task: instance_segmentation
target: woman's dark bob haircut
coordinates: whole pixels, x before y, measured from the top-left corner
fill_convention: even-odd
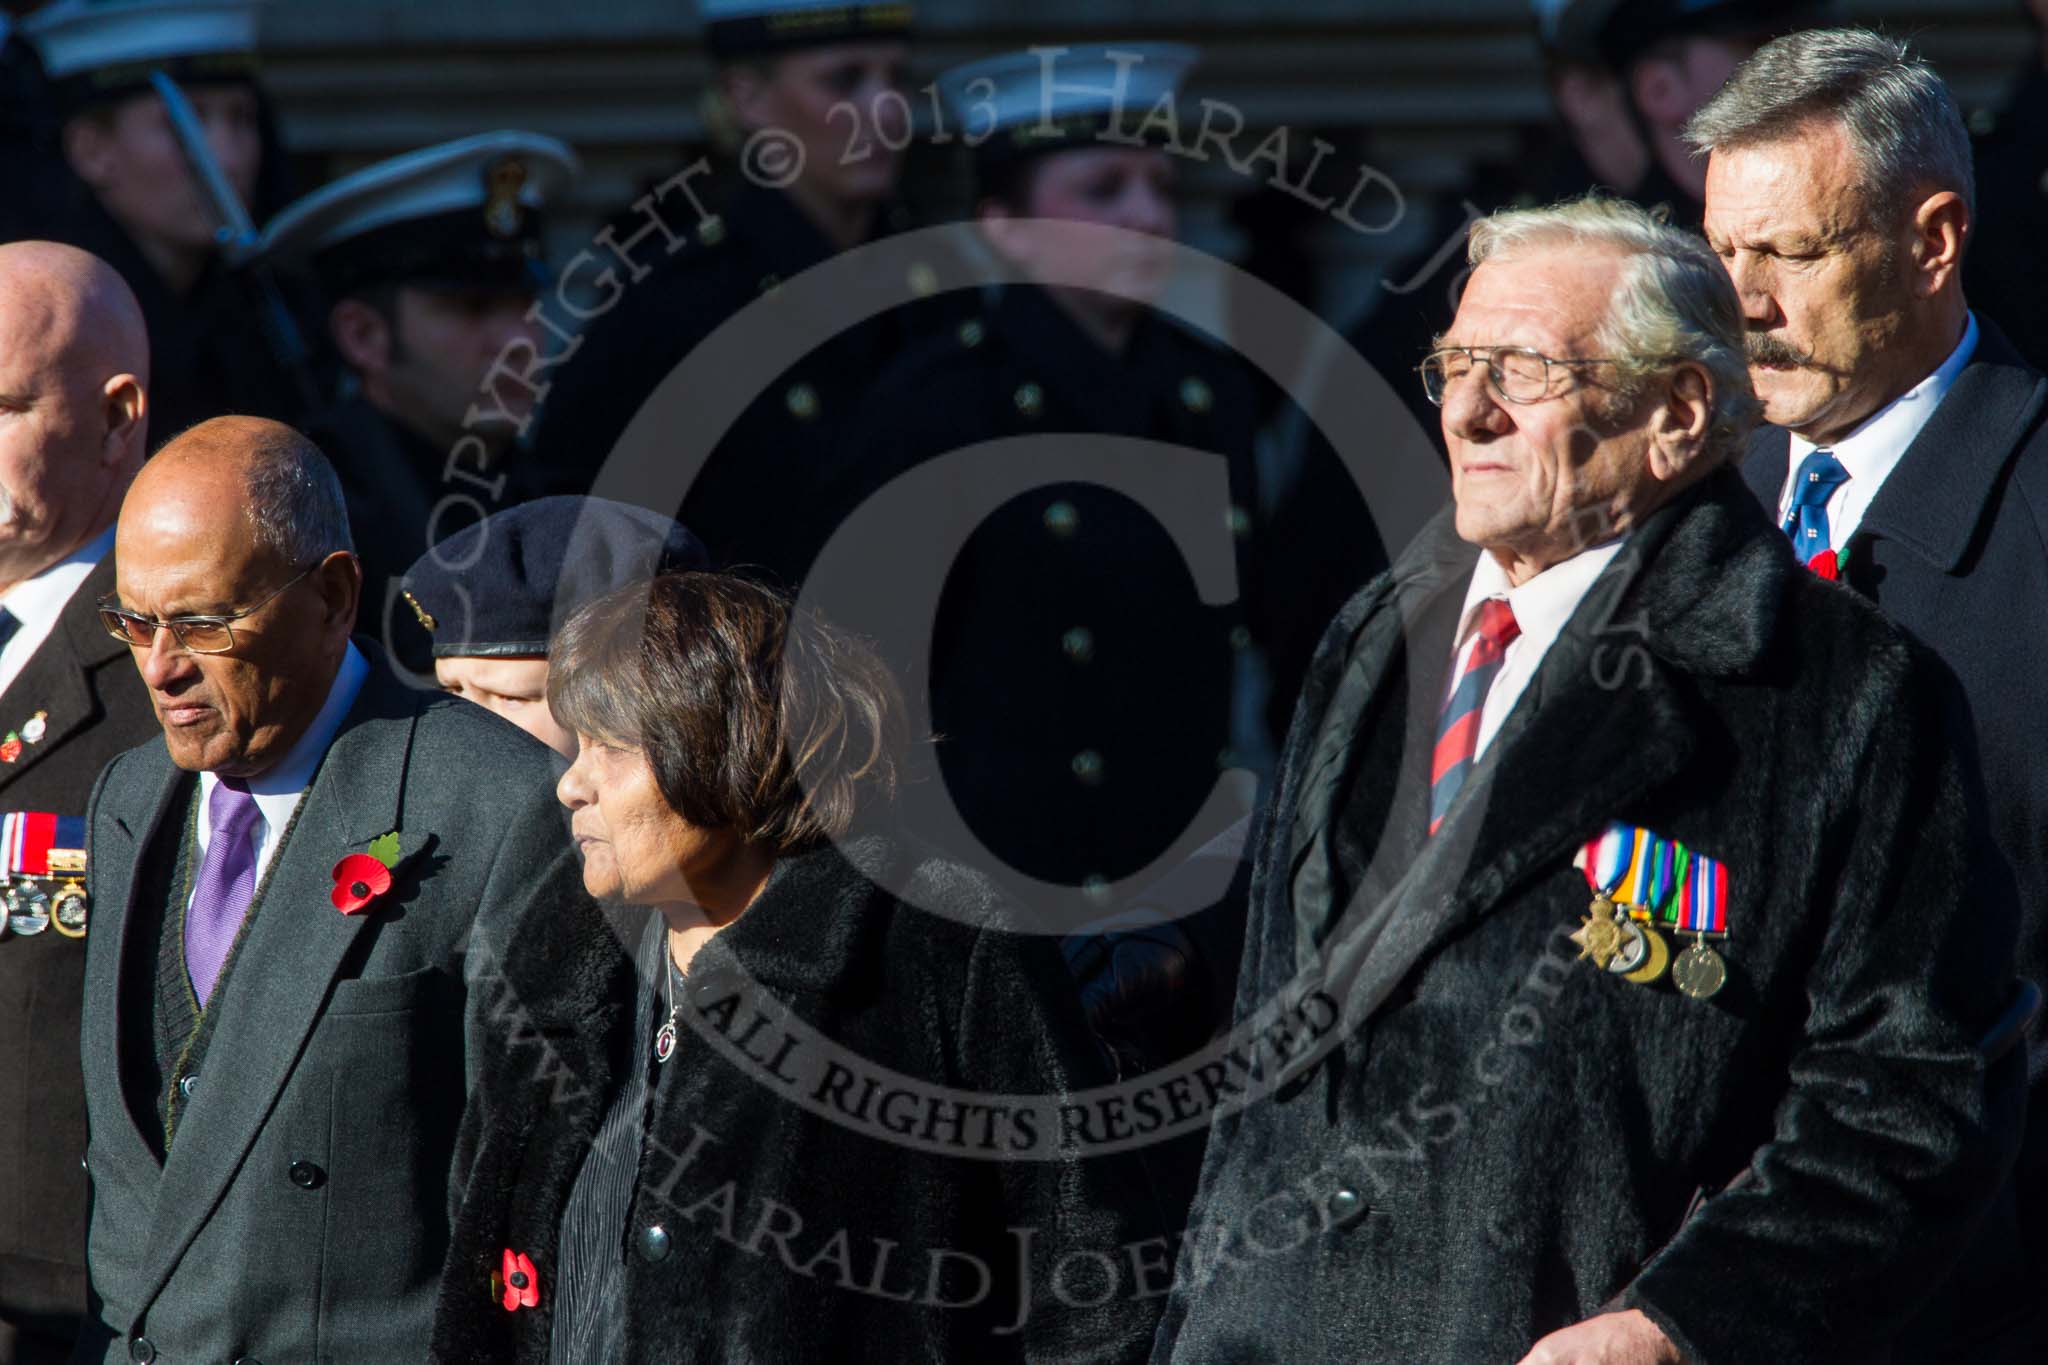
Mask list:
[[[894,796],[905,742],[904,707],[894,678],[869,646],[759,584],[728,575],[696,572],[665,576],[612,592],[580,609],[557,635],[550,653],[547,701],[559,722],[589,740],[644,751],[662,795],[677,814],[700,828],[733,830],[783,856],[838,838]]]

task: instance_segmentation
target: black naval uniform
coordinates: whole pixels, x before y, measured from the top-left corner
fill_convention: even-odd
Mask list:
[[[2036,368],[2048,369],[2048,68],[2036,60],[2022,77],[2006,106],[1979,139],[1976,147],[1977,220],[1964,264],[1966,288],[1973,305],[1995,320],[2021,354]]]
[[[400,595],[399,581],[429,547],[478,522],[478,506],[486,515],[522,503],[541,491],[524,456],[515,452],[480,474],[467,459],[461,469],[475,477],[505,480],[495,501],[473,481],[450,481],[447,472],[452,450],[425,438],[358,395],[337,402],[308,425],[308,434],[333,463],[345,496],[350,523],[363,573],[363,602],[357,630],[378,640],[398,663],[421,672],[431,670],[431,642]]]
[[[660,262],[584,335],[580,350],[557,371],[535,427],[534,447],[540,467],[571,474],[556,491],[585,491],[646,398],[712,331],[781,283],[830,258],[836,249],[786,193],[749,185],[720,213],[699,223],[691,244]],[[758,569],[789,588],[799,584],[817,548],[813,527],[831,523],[813,504],[816,471],[845,436],[848,421],[889,362],[958,307],[936,300],[889,312],[820,343],[755,401],[724,438],[679,507],[652,508],[675,517],[703,538],[719,567]],[[877,235],[905,229],[909,216],[899,208],[882,212]],[[939,276],[928,267],[912,267],[911,288],[920,294],[936,287]]]
[[[181,296],[168,286],[129,236],[82,185],[74,185],[70,200],[50,231],[53,237],[92,253],[113,266],[133,291],[142,311],[150,343],[151,365],[149,428],[151,449],[158,448],[187,428],[214,417],[231,414],[261,416],[297,424],[307,418],[307,387],[279,355],[266,328],[262,303],[252,281],[233,273],[218,261],[210,262],[190,291]],[[304,286],[287,280],[285,298],[302,343],[311,334],[304,322],[308,309]],[[308,370],[307,383],[317,389],[320,383],[316,370]]]
[[[1221,454],[1228,460],[1230,499],[1213,513],[1236,536],[1240,603],[1204,605],[1181,553],[1152,514],[1121,493],[1081,483],[1048,484],[1001,506],[975,529],[944,582],[932,646],[930,705],[944,782],[970,829],[1001,859],[1032,877],[1069,886],[1138,873],[1187,830],[1230,756],[1233,655],[1252,641],[1240,604],[1258,594],[1251,516],[1255,397],[1250,381],[1228,354],[1163,319],[1146,316],[1120,356],[1109,354],[1040,289],[1014,286],[995,293],[981,314],[918,346],[885,377],[867,405],[843,471],[863,495],[926,461],[1001,437],[1070,433],[1138,437]],[[875,603],[876,620],[852,623],[878,636],[900,665],[907,650],[888,603]],[[827,497],[852,506],[860,495]],[[920,679],[906,678],[915,701]]]
[[[87,1186],[82,1164],[87,1138],[79,1043],[86,940],[68,938],[53,926],[34,936],[0,935],[0,1035],[7,1053],[0,1069],[0,1365],[42,1365],[66,1360],[86,1304],[85,1237]],[[124,647],[100,627],[94,603],[115,586],[111,555],[97,566],[68,600],[50,634],[0,698],[0,733],[21,732],[36,712],[46,712],[41,737],[0,768],[0,809],[83,817],[94,780],[107,761],[159,733],[154,710]]]

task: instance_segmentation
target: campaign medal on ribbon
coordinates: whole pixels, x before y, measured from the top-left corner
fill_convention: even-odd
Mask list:
[[[39,934],[55,922],[60,933],[68,937],[82,937],[86,931],[87,901],[82,879],[85,869],[85,820],[42,812],[16,812],[0,817],[0,871],[4,871],[6,889],[0,893],[12,932],[26,936]]]
[[[1596,893],[1592,916],[1572,938],[1597,965],[1636,984],[1652,984],[1664,976],[1672,959],[1669,942],[1657,926],[1658,916],[1674,914],[1673,898],[1684,851],[1671,841],[1648,830],[1616,822],[1599,837],[1586,843],[1575,861]],[[1612,949],[1602,962],[1600,949],[1611,940]],[[1600,920],[1611,922],[1611,930],[1600,927]]]
[[[1693,942],[1672,963],[1672,978],[1679,991],[1694,999],[1705,1000],[1719,991],[1726,982],[1726,965],[1722,958],[1705,940],[1726,938],[1727,869],[1720,861],[1690,852],[1681,883],[1677,907],[1678,929],[1693,936]]]
[[[1580,863],[1594,893],[1584,922],[1570,937],[1580,948],[1580,958],[1590,958],[1600,970],[1613,970],[1612,964],[1641,951],[1640,937],[1629,920],[1618,916],[1614,895],[1628,867],[1625,861],[1630,855],[1626,831],[1617,825],[1583,848]]]

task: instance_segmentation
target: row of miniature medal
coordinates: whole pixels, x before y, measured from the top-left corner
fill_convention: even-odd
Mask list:
[[[36,936],[51,928],[67,938],[84,938],[88,927],[89,901],[84,881],[87,868],[83,819],[40,812],[16,812],[0,817],[0,872],[4,872],[4,885],[0,885],[0,936]]]
[[[1728,880],[1726,866],[1646,829],[1617,824],[1584,846],[1576,860],[1594,893],[1586,919],[1571,938],[1596,967],[1645,986],[1669,976],[1675,988],[1690,998],[1703,1000],[1716,994],[1727,981],[1726,963],[1708,941],[1725,941]],[[1666,930],[1692,936],[1692,943],[1674,956]]]

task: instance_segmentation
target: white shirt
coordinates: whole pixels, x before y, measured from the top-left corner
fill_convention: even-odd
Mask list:
[[[1484,752],[1539,669],[1542,660],[1597,578],[1623,546],[1624,537],[1588,549],[1535,575],[1519,587],[1511,587],[1506,571],[1491,552],[1482,551],[1474,571],[1460,618],[1452,667],[1444,701],[1455,688],[1478,638],[1476,631],[1480,607],[1490,598],[1506,598],[1521,633],[1505,648],[1502,667],[1495,677],[1484,702],[1475,744],[1475,761]]]
[[[259,887],[278,844],[278,835],[285,829],[368,675],[369,663],[350,642],[320,712],[284,758],[265,773],[248,780],[247,785],[256,802],[260,817],[253,832],[256,839],[256,883]],[[221,779],[209,770],[200,774],[200,814],[196,824],[199,856],[204,857],[211,835],[210,803]]]
[[[1850,476],[1833,491],[1826,507],[1832,546],[1838,553],[1844,551],[1882,485],[1926,425],[1973,354],[1980,335],[1975,314],[1968,314],[1963,337],[1946,361],[1920,383],[1870,417],[1829,448]],[[1795,434],[1790,436],[1790,457],[1779,503],[1779,524],[1782,528],[1790,511],[1799,465],[1817,446]]]
[[[61,561],[0,594],[0,605],[21,623],[0,652],[0,694],[4,694],[53,631],[67,603],[112,548],[116,529],[112,526]]]

